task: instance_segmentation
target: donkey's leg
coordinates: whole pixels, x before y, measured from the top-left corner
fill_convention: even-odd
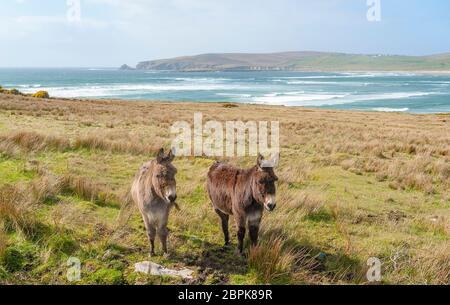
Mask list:
[[[222,212],[218,209],[215,209],[216,213],[218,214],[221,219],[222,228],[224,236],[225,244],[225,246],[229,245],[229,215],[226,214]]]
[[[162,248],[164,255],[168,255],[167,245],[167,241],[168,233],[167,224],[165,224],[158,227],[157,233],[162,245]]]
[[[238,249],[240,254],[243,254],[244,239],[245,237],[246,230],[245,226],[238,226]]]
[[[167,239],[169,232],[167,227],[170,210],[170,208],[165,208],[167,209],[163,212],[165,213],[160,214],[158,219],[157,220],[158,225],[157,229],[157,233],[162,245],[162,249],[165,256],[169,255],[168,254],[167,245]]]
[[[236,215],[235,221],[236,219],[236,224],[238,231],[237,235],[238,237],[238,249],[240,254],[243,254],[244,239],[245,237],[246,229],[245,224],[246,226],[245,220],[244,218],[237,216]]]
[[[260,225],[260,218],[259,220],[251,221],[248,222],[249,232],[250,237],[252,245],[252,246],[256,246],[258,242],[258,238]]]
[[[155,227],[151,225],[149,228],[148,232],[148,236],[150,243],[150,254],[151,256],[155,256],[155,243],[156,233],[156,229]]]
[[[142,214],[146,230],[150,245],[150,256],[154,256],[155,254],[155,242],[156,232],[156,228],[153,223],[150,222],[148,217],[147,216],[147,215]]]

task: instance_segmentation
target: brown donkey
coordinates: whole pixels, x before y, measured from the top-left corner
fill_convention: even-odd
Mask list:
[[[215,163],[209,170],[207,182],[207,189],[215,211],[220,216],[225,240],[225,245],[229,245],[229,238],[228,223],[230,214],[234,216],[238,231],[238,248],[240,253],[243,254],[243,245],[246,229],[248,227],[252,245],[257,245],[259,228],[264,208],[271,212],[276,208],[275,197],[275,183],[278,179],[273,170],[273,165],[269,168],[267,164],[274,164],[274,162],[267,161],[259,154],[257,161],[257,165],[249,169],[239,169],[225,163],[219,162]]]
[[[164,254],[168,255],[167,246],[167,241],[168,231],[167,226],[169,214],[172,207],[176,205],[176,184],[175,177],[177,170],[172,164],[174,156],[171,150],[166,156],[162,148],[158,154],[155,160],[150,161],[142,166],[135,178],[131,188],[131,196],[138,207],[142,216],[148,236],[150,244],[150,255],[155,255],[155,238],[157,234],[161,241]]]

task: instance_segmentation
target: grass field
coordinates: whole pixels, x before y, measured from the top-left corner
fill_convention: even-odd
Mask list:
[[[440,71],[445,72],[450,70],[450,54],[445,54],[421,57],[413,56],[396,56],[362,55],[340,54],[323,54],[309,58],[303,58],[295,61],[294,65],[296,69],[311,70],[317,69],[317,67],[326,71]]]
[[[134,263],[148,259],[148,243],[141,218],[126,195],[137,169],[162,146],[168,148],[171,142],[170,127],[177,120],[193,122],[193,112],[202,112],[205,120],[280,120],[281,162],[276,172],[279,177],[276,210],[263,216],[261,243],[244,258],[237,256],[234,248],[222,249],[223,240],[218,218],[212,209],[205,190],[205,176],[214,159],[189,157],[176,159],[179,211],[172,211],[169,224],[171,256],[151,258],[156,262],[173,268],[186,267],[195,270],[195,279],[186,282],[192,284],[366,284],[367,259],[377,256],[382,262],[382,284],[450,284],[450,116],[334,111],[269,106],[180,103],[41,99],[10,95],[0,95],[0,284],[70,284],[66,278],[68,257],[78,257],[82,265],[81,284],[176,284],[183,280],[134,273]],[[253,166],[255,159],[248,157],[229,161],[241,166]],[[233,227],[233,246],[237,243]]]

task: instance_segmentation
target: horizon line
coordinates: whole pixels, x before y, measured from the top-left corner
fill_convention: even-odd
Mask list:
[[[438,56],[443,55],[450,54],[450,51],[441,52],[422,55],[412,55],[389,53],[353,53],[349,52],[327,51],[299,50],[295,51],[261,52],[214,52],[198,53],[191,55],[180,55],[169,57],[162,57],[151,59],[136,61],[139,63],[145,61],[156,61],[160,60],[173,59],[183,57],[192,57],[206,55],[229,54],[256,54],[260,55],[267,54],[292,53],[302,53],[300,52],[309,53],[320,53],[337,54],[354,55],[369,56],[373,55],[392,56],[419,57],[423,57]],[[0,66],[0,69],[34,69],[32,68],[41,69],[104,69],[108,69],[121,68],[119,67],[125,63],[121,62],[123,63],[112,66]]]

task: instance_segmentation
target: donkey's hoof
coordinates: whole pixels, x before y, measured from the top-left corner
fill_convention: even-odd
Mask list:
[[[245,258],[249,257],[248,256],[248,251],[242,250],[244,251],[240,251],[238,248],[235,253],[236,253],[236,256],[246,259]]]
[[[156,253],[154,252],[150,252],[149,255],[150,259],[151,258],[156,256]]]

